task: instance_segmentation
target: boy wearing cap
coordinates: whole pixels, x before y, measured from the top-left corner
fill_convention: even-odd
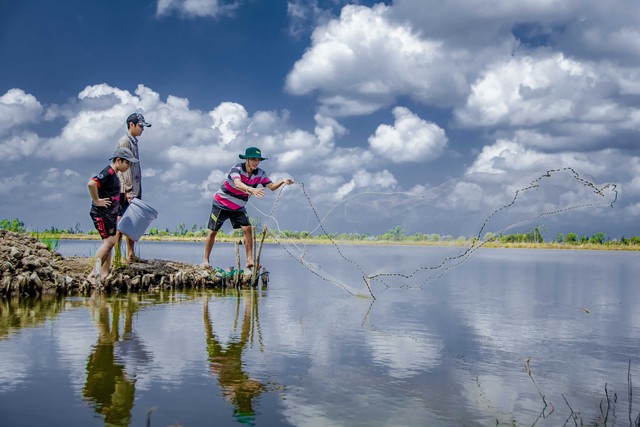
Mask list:
[[[139,163],[131,164],[130,170],[118,174],[121,186],[120,206],[119,217],[123,215],[131,200],[136,197],[140,199],[142,194],[141,183],[141,169]],[[127,133],[121,137],[115,148],[128,148],[139,161],[138,142],[138,137],[142,135],[145,127],[151,127],[150,123],[146,122],[143,115],[139,113],[133,113],[126,118]],[[134,259],[134,241],[125,236],[127,244],[127,260],[131,263]],[[116,237],[116,243],[119,247],[123,235],[118,231]]]
[[[93,270],[86,279],[94,285],[98,280],[103,279],[110,273],[111,251],[116,241],[116,227],[118,215],[121,186],[118,173],[126,172],[132,164],[139,162],[128,148],[117,148],[110,159],[111,163],[88,182],[88,190],[92,201],[90,215],[102,239],[102,244],[96,253],[95,260],[101,261],[101,272]],[[99,278],[95,274],[100,274]]]
[[[254,264],[253,255],[253,243],[252,228],[246,212],[245,205],[251,195],[259,198],[264,197],[264,188],[256,188],[260,185],[274,191],[280,188],[283,184],[290,185],[295,182],[290,178],[284,179],[277,184],[271,181],[266,172],[258,167],[260,161],[268,159],[262,156],[260,149],[253,147],[246,148],[245,155],[240,154],[239,158],[246,161],[234,165],[230,170],[225,180],[218,191],[214,195],[211,212],[208,223],[209,232],[205,242],[204,258],[202,266],[209,267],[209,258],[217,233],[225,221],[229,218],[234,229],[242,228],[244,236],[244,243],[246,254],[246,268],[252,268]]]

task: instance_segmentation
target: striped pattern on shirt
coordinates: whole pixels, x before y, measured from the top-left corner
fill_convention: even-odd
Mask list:
[[[248,194],[236,188],[234,184],[234,179],[240,178],[245,185],[255,188],[259,185],[266,186],[272,182],[264,170],[256,167],[250,178],[246,171],[244,162],[235,165],[230,169],[226,179],[222,184],[219,190],[215,193],[213,203],[221,208],[229,210],[240,210],[244,208],[249,198]]]

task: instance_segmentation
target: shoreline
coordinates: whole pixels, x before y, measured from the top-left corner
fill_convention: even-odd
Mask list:
[[[570,244],[553,242],[533,243],[511,243],[487,242],[480,247],[485,248],[532,249],[578,250],[631,251],[640,251],[640,245],[604,244]],[[290,239],[298,244],[309,245],[336,245],[391,246],[446,247],[471,247],[472,243],[467,241],[460,243],[455,241],[445,242],[406,241],[370,240],[333,240],[317,238],[313,239]],[[59,234],[35,233],[26,233],[32,236],[42,239],[75,240],[90,240],[101,241],[98,235],[63,233]],[[204,244],[206,237],[196,236],[185,237],[179,236],[154,236],[144,235],[140,242],[195,242]],[[243,238],[217,235],[216,242],[233,243]],[[268,237],[264,240],[264,244],[279,244],[274,238]]]

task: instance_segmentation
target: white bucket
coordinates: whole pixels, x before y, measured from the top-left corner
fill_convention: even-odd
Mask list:
[[[133,198],[130,203],[124,214],[118,223],[117,227],[119,231],[134,241],[138,241],[144,233],[152,221],[156,219],[158,214],[156,210],[144,202],[137,198]]]

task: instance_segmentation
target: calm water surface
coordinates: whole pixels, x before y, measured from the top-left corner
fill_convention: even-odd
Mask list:
[[[307,248],[312,272],[276,244],[263,247],[263,263],[270,271],[269,288],[250,291],[168,292],[124,296],[0,301],[0,426],[170,426],[234,425],[279,426],[527,426],[598,425],[633,426],[640,411],[640,391],[628,392],[640,376],[640,291],[637,285],[640,269],[637,252],[481,249],[437,279],[440,270],[428,270],[457,252],[454,248],[346,247],[319,246]],[[202,243],[141,243],[140,256],[200,263]],[[59,250],[65,255],[91,256],[99,243],[63,241]],[[223,267],[235,264],[235,250],[231,244],[215,245],[212,263]],[[369,297],[360,270],[370,273],[401,273],[412,277],[384,276],[385,283],[372,282],[375,300]],[[428,268],[413,275],[417,267]]]

